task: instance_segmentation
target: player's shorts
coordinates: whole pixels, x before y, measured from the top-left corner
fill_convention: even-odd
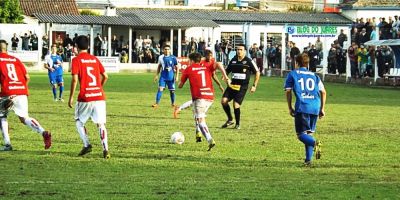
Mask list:
[[[295,120],[295,126],[296,132],[297,134],[308,133],[314,133],[316,128],[316,124],[318,117],[318,115],[309,114],[301,113],[296,113],[294,118]]]
[[[99,124],[105,124],[106,122],[106,102],[104,101],[92,101],[90,102],[78,102],[76,103],[75,112],[75,120],[78,120],[82,122],[82,123],[86,123],[89,118],[91,118],[94,123]]]
[[[240,105],[241,105],[243,101],[247,91],[247,87],[242,87],[238,90],[235,90],[229,87],[228,86],[223,95],[223,97],[228,99],[228,101],[231,101],[232,99]]]
[[[64,82],[63,77],[63,75],[57,75],[54,71],[53,73],[49,73],[48,75],[50,83],[51,84],[53,85],[62,83]]]
[[[20,117],[27,118],[29,117],[28,110],[28,99],[26,95],[17,95],[12,98],[13,104],[14,104],[12,109],[15,114]]]
[[[212,100],[202,99],[195,99],[197,100],[193,100],[193,111],[196,119],[197,118],[205,118],[208,110],[212,104],[213,102]]]
[[[166,88],[164,87],[168,86],[168,89],[171,90],[175,90],[175,81],[173,80],[170,81],[166,80],[162,77],[160,77],[159,82],[159,87],[161,87]]]

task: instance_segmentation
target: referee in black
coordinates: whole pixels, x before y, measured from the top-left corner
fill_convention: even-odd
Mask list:
[[[235,117],[236,124],[235,125],[235,129],[240,129],[240,107],[242,103],[247,92],[251,73],[255,74],[254,82],[250,90],[253,94],[256,90],[260,75],[260,73],[257,66],[250,58],[246,56],[246,49],[244,44],[239,44],[235,46],[237,47],[237,54],[230,62],[226,70],[226,74],[232,73],[231,82],[225,91],[222,98],[221,103],[224,110],[226,114],[228,119],[225,124],[222,125],[222,128],[226,128],[234,124],[229,104],[230,101],[233,100],[233,105]]]

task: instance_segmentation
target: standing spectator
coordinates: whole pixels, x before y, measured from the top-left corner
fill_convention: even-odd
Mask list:
[[[197,52],[200,53],[204,58],[204,51],[206,47],[206,44],[204,39],[202,38],[200,38],[200,42],[198,43],[198,47]]]
[[[108,41],[106,36],[104,36],[104,38],[102,42],[101,49],[101,56],[107,56],[108,54]]]
[[[123,35],[120,35],[118,42],[118,50],[116,51],[121,52],[122,51],[123,43],[124,43],[124,39]]]
[[[389,35],[390,35],[391,24],[390,26],[385,20],[385,18],[382,18],[382,21],[380,27],[380,39],[390,39]]]
[[[271,44],[267,44],[266,54],[268,62],[268,67],[270,68],[274,68],[276,63],[275,64],[276,54],[277,49],[272,45]]]
[[[77,37],[78,39],[78,34],[76,33],[75,32],[74,36],[73,40],[72,38],[73,42],[72,46],[75,46],[76,42]]]
[[[309,60],[310,58],[309,65],[309,70],[312,72],[316,72],[316,68],[319,57],[318,59],[318,52],[315,47],[315,45],[311,45],[311,49],[308,52]]]
[[[33,51],[37,51],[38,49],[38,38],[36,34],[33,34],[30,41],[31,43],[32,49]]]
[[[290,43],[292,44],[291,47],[290,53],[291,61],[292,61],[291,64],[290,69],[293,70],[294,68],[294,63],[295,59],[299,54],[300,56],[300,50],[297,48],[295,43],[293,42]]]
[[[19,41],[18,36],[17,38],[16,33],[14,33],[12,38],[11,39],[12,47],[11,45],[13,51],[17,50],[18,45]]]
[[[188,43],[186,35],[182,40],[181,45],[182,56],[185,57],[187,57],[188,53],[187,55],[188,49]]]
[[[357,54],[359,58],[360,64],[359,63],[360,69],[360,74],[361,76],[365,76],[366,74],[366,67],[368,60],[368,55],[369,57],[367,49],[364,48],[364,45],[361,45],[359,49]]]
[[[198,47],[198,45],[194,38],[195,37],[191,37],[191,41],[189,42],[188,51],[189,55],[191,53],[195,53],[197,51]]]
[[[140,63],[142,62],[140,58],[142,57],[140,55],[144,54],[143,53],[143,45],[144,39],[143,41],[141,34],[138,39],[137,37],[134,42],[134,46],[136,54],[137,57],[135,59],[139,61]]]
[[[347,73],[346,72],[346,53],[340,45],[341,44],[337,44],[336,47],[337,63],[337,70],[339,74],[339,75]]]
[[[374,26],[372,26],[372,30],[370,34],[370,40],[378,40],[376,31],[376,27]]]
[[[337,54],[336,49],[333,44],[332,44],[331,48],[328,53],[328,73],[331,74],[336,74],[337,64]]]
[[[369,41],[370,39],[369,35],[367,33],[365,28],[363,28],[360,33],[359,36],[359,42],[357,42],[361,45]]]
[[[67,47],[68,44],[73,45],[74,45],[74,44],[73,40],[69,37],[69,34],[66,34],[66,36],[64,40],[63,41],[63,46],[64,48]]]
[[[375,50],[373,46],[369,46],[368,51],[368,60],[366,68],[366,77],[373,77],[373,67],[375,63]]]
[[[359,33],[357,28],[353,28],[351,34],[351,42],[355,42],[357,45],[361,45],[359,43]]]
[[[64,47],[63,44],[63,39],[62,39],[60,34],[57,34],[55,41],[55,43],[57,47],[61,45],[63,47]]]
[[[275,68],[279,68],[279,69],[281,68],[282,56],[282,46],[280,45],[278,45],[276,49],[275,64]]]
[[[29,48],[30,36],[26,33],[24,33],[24,36],[20,36],[22,40],[22,50],[29,50]]]
[[[97,35],[95,39],[94,40],[94,52],[95,56],[100,56],[102,55],[101,51],[102,45],[102,39],[100,34],[98,32]]]
[[[216,55],[216,61],[218,62],[222,62],[222,55],[221,42],[220,44],[218,40],[216,40],[216,42],[214,46],[214,50]]]
[[[358,48],[356,43],[354,42],[352,42],[352,44],[348,49],[348,54],[350,62],[351,70],[351,77],[354,78],[358,78],[360,74],[359,75],[358,64],[358,59],[357,52],[356,52]]]
[[[256,60],[257,67],[258,67],[261,74],[264,74],[263,57],[263,46],[259,46],[261,47],[257,48],[256,56],[255,60]]]
[[[42,58],[43,60],[48,53],[49,47],[49,45],[48,47],[49,43],[48,36],[45,34],[42,38]]]
[[[112,56],[116,56],[116,54],[118,47],[118,40],[116,35],[113,35],[113,37],[111,41],[112,55]]]
[[[394,66],[394,58],[393,53],[389,48],[388,46],[382,46],[382,53],[383,69],[384,69],[383,72],[385,74],[389,73],[390,68],[393,68]]]
[[[343,45],[344,41],[347,41],[347,36],[348,35],[344,34],[344,30],[342,29],[341,28],[340,33],[338,37],[338,41],[341,47],[343,48]]]

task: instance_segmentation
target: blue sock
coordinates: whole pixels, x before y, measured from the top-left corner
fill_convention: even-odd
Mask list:
[[[54,99],[56,99],[56,95],[57,97],[56,92],[56,88],[54,86],[52,89]]]
[[[62,98],[62,94],[64,90],[64,86],[59,86],[59,98],[61,99]]]
[[[175,92],[173,89],[171,92],[170,90],[170,96],[172,106],[173,105],[175,101]]]
[[[162,94],[163,92],[159,90],[158,91],[156,95],[156,104],[159,104],[160,100],[162,96]]]
[[[303,133],[304,134],[302,134],[298,136],[299,140],[305,144],[305,147],[306,157],[305,161],[310,161],[312,159],[314,148],[315,143],[315,139],[311,135]]]

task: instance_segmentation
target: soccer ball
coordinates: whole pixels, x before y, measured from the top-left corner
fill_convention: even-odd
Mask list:
[[[174,132],[171,136],[170,142],[174,144],[183,144],[185,140],[185,139],[184,135],[180,132]]]

